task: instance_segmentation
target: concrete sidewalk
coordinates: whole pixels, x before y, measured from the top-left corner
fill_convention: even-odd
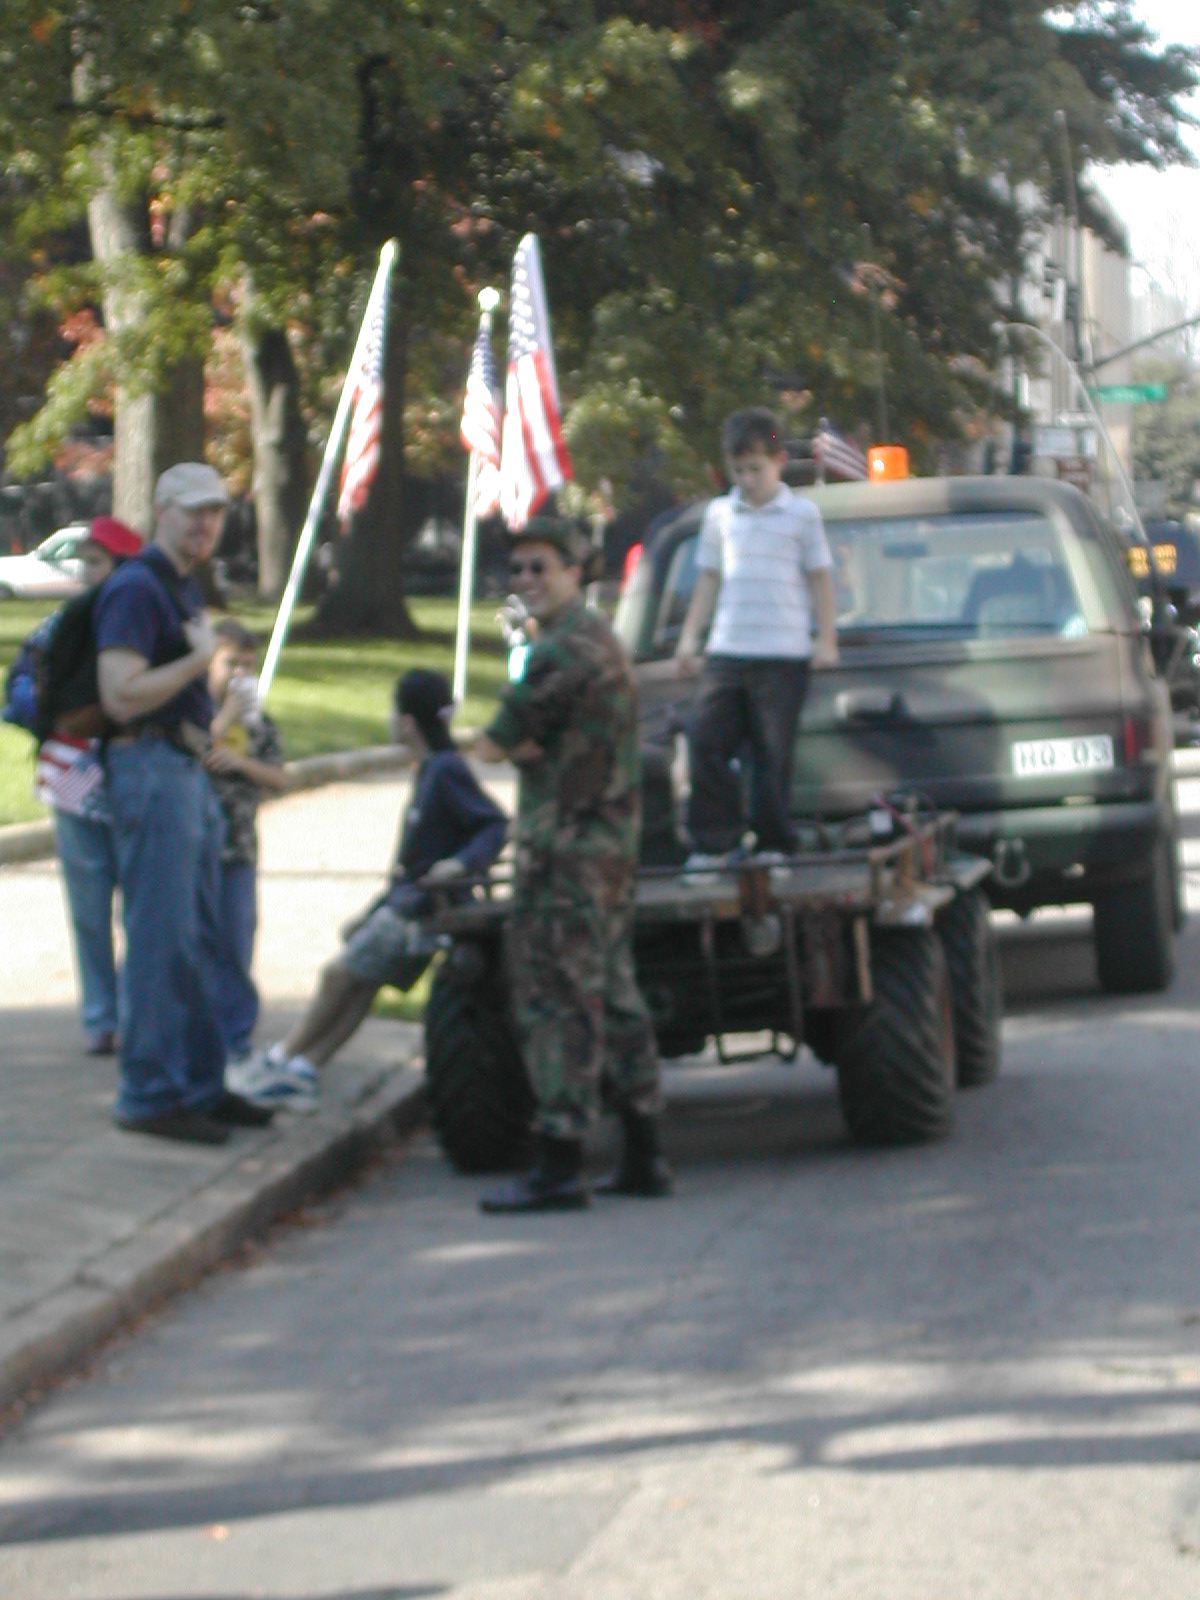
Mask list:
[[[346,1179],[421,1118],[423,1089],[420,1028],[372,1018],[322,1076],[322,1107],[315,1117],[278,1116],[269,1130],[241,1130],[221,1149],[193,1148],[118,1132],[108,1118],[116,1081],[115,1063],[86,1057],[76,1008],[71,945],[55,861],[0,867],[0,928],[4,928],[0,1039],[0,1409],[15,1403],[83,1360],[96,1344],[157,1301],[203,1273],[268,1224]],[[389,774],[292,795],[264,810],[261,817],[260,926],[256,971],[265,1006],[259,1039],[274,1039],[306,999],[319,966],[338,946],[338,927],[376,892],[393,849],[408,779]],[[512,784],[502,780],[492,788],[503,805],[511,807]]]

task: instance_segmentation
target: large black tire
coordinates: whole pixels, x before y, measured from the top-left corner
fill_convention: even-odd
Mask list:
[[[851,1138],[862,1145],[915,1144],[947,1136],[953,1124],[955,1069],[953,1019],[949,975],[941,941],[932,929],[873,929],[871,944],[873,1000],[869,1006],[848,1009],[840,1018],[836,1062],[840,1100]]]
[[[938,915],[936,926],[946,959],[950,979],[958,1088],[969,1088],[985,1084],[997,1077],[1000,1061],[1000,1027],[1002,1012],[1002,982],[998,947],[989,916],[989,903],[981,890],[975,889],[956,896]]]
[[[426,1071],[430,1118],[441,1147],[454,1167],[465,1174],[512,1170],[528,1163],[533,1097],[510,1020],[499,950],[464,944],[453,948],[435,975],[425,1015]]]
[[[1157,993],[1168,986],[1174,974],[1175,960],[1177,877],[1176,855],[1171,838],[1165,833],[1158,837],[1147,872],[1107,889],[1094,900],[1094,943],[1099,981],[1106,994]]]

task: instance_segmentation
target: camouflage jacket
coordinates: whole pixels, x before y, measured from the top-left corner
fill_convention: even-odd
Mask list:
[[[541,757],[522,765],[514,837],[519,885],[529,892],[553,873],[566,872],[596,883],[589,862],[612,891],[628,892],[637,858],[640,823],[640,803],[636,689],[628,658],[605,617],[577,600],[562,609],[530,649],[522,679],[506,687],[499,710],[487,731],[496,744],[509,750],[530,739],[542,749]]]

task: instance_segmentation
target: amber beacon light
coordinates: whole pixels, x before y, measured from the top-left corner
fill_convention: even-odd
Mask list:
[[[909,474],[909,461],[906,447],[895,445],[877,445],[870,448],[868,455],[868,468],[870,481],[875,482],[893,481],[907,478]]]

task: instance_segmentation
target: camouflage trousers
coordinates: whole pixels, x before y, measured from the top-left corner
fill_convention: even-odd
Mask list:
[[[533,895],[518,894],[505,937],[515,1025],[537,1104],[539,1131],[563,1138],[580,1137],[596,1111],[599,1094],[618,1112],[626,1109],[650,1115],[662,1110],[659,1061],[649,1013],[636,981],[632,950],[633,908],[628,896],[616,903],[588,894],[577,880],[570,885],[545,884]]]

